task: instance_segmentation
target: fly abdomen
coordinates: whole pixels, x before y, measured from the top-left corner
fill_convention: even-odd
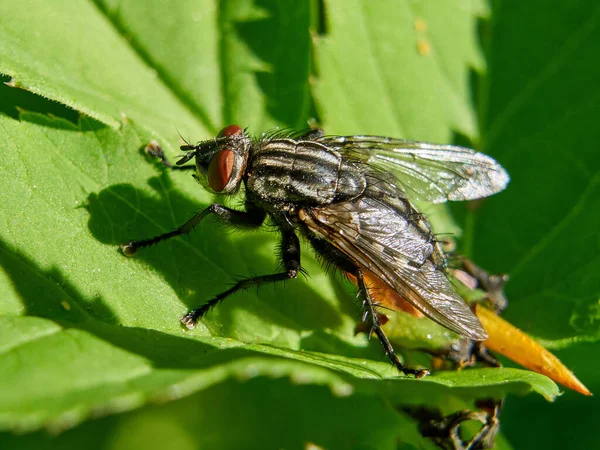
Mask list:
[[[307,141],[295,141],[288,139],[275,139],[267,142],[257,149],[252,156],[248,170],[246,186],[251,193],[268,202],[285,203],[292,203],[304,206],[311,205],[320,205],[352,199],[360,195],[366,187],[366,181],[363,172],[343,158],[340,153],[315,142]]]

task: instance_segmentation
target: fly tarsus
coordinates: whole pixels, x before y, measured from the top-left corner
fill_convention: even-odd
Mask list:
[[[181,318],[181,323],[189,329],[193,329],[199,320],[211,309],[228,297],[240,290],[244,290],[254,286],[258,286],[268,283],[274,283],[297,278],[299,272],[301,272],[300,257],[300,247],[298,238],[292,230],[286,230],[282,232],[281,251],[282,258],[285,271],[279,273],[246,278],[238,281],[229,289],[219,294],[201,306],[189,312]]]
[[[153,140],[144,148],[144,152],[150,157],[158,159],[162,165],[174,170],[194,170],[196,169],[195,165],[181,166],[172,164],[166,157],[161,147],[157,142]]]
[[[189,329],[193,329],[199,320],[211,309],[231,295],[240,290],[244,290],[254,286],[257,286],[268,283],[274,283],[297,277],[297,272],[286,271],[281,273],[260,276],[243,279],[237,282],[229,289],[216,296],[201,306],[189,312],[181,318],[181,322]]]
[[[393,365],[401,372],[406,375],[412,375],[418,379],[427,376],[430,372],[426,369],[414,369],[405,367],[400,361],[394,350],[392,345],[382,328],[375,307],[374,303],[370,295],[361,270],[357,268],[354,275],[357,279],[360,293],[363,298],[363,306],[365,309],[363,316],[363,321],[367,320],[371,320],[371,333],[375,333],[383,347],[385,352]]]

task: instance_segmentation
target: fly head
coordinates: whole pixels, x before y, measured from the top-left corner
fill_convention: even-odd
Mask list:
[[[241,183],[246,167],[250,148],[252,144],[250,138],[239,125],[230,125],[220,131],[216,138],[200,142],[195,145],[181,145],[181,150],[189,152],[178,161],[176,165],[181,165],[195,158],[196,168],[195,178],[206,188],[216,193],[225,194],[232,194],[237,191]]]

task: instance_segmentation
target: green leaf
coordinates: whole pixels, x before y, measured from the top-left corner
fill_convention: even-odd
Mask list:
[[[154,137],[170,150],[177,146],[177,130],[195,140],[211,137],[221,124],[235,121],[259,132],[276,125],[300,128],[311,115],[309,25],[315,12],[301,1],[285,7],[274,1],[228,3],[198,2],[143,2],[51,3],[30,0],[0,6],[0,72],[13,77],[13,84],[84,113],[81,117],[41,99],[2,86],[0,126],[0,190],[3,194],[0,212],[0,349],[0,427],[14,431],[63,430],[90,418],[139,408],[140,412],[124,414],[115,432],[108,418],[101,432],[119,442],[141,442],[142,432],[124,438],[128,426],[152,427],[176,410],[178,419],[191,409],[194,415],[181,431],[172,420],[171,436],[193,440],[198,429],[228,430],[226,407],[237,408],[259,424],[252,406],[273,387],[299,411],[288,423],[299,423],[329,400],[338,408],[355,407],[360,421],[347,419],[348,414],[314,416],[328,420],[327,429],[356,431],[361,423],[383,421],[358,433],[344,447],[369,442],[379,448],[394,448],[398,435],[405,436],[407,445],[423,446],[414,421],[395,412],[390,405],[423,403],[444,409],[470,407],[475,398],[536,391],[551,400],[558,394],[556,386],[543,376],[513,369],[478,370],[436,374],[423,380],[400,379],[381,354],[379,345],[353,333],[359,315],[349,286],[326,275],[305,247],[303,263],[311,278],[237,295],[213,311],[193,332],[183,331],[178,317],[224,289],[233,277],[273,272],[276,237],[271,233],[229,233],[214,222],[203,223],[188,239],[180,238],[145,250],[132,260],[117,252],[118,244],[131,239],[152,236],[175,228],[212,200],[188,175],[167,172],[146,160],[140,150]],[[473,38],[478,11],[466,3],[451,7],[440,1],[436,5],[388,7],[386,14],[364,1],[358,13],[327,1],[327,33],[317,38],[315,97],[329,132],[379,133],[448,142],[452,129],[475,138],[475,115],[468,99],[468,69],[483,66]],[[211,420],[212,405],[201,397],[206,393],[215,399],[233,386],[235,393],[220,408],[219,420]],[[335,447],[324,431],[315,432],[315,442]],[[299,447],[314,438],[298,433],[289,441]],[[363,54],[379,62],[380,76],[371,64],[359,64]],[[419,38],[431,44],[431,53],[418,54]],[[264,414],[274,416],[279,407],[264,403]],[[261,437],[256,430],[247,440],[260,448]],[[152,402],[174,401],[173,406],[140,407]],[[15,111],[22,107],[59,116]],[[357,42],[355,52],[343,49],[348,42]]]
[[[65,104],[103,122],[116,127],[124,116],[145,125],[159,136],[173,138],[179,126],[184,133],[206,133],[206,128],[196,121],[187,107],[169,88],[127,41],[126,36],[120,35],[92,2],[72,2],[61,0],[51,3],[33,0],[20,2],[1,2],[0,15],[3,19],[0,31],[2,36],[0,47],[0,72],[11,76],[13,85]]]
[[[309,448],[309,442],[324,448],[347,449],[378,449],[415,448],[414,443],[420,448],[433,450],[437,448],[433,443],[421,437],[415,424],[406,416],[398,413],[384,402],[374,402],[373,397],[366,395],[338,396],[325,386],[300,385],[286,379],[272,379],[258,378],[244,381],[227,381],[185,399],[165,405],[152,406],[120,416],[118,421],[111,417],[87,423],[66,432],[51,441],[41,433],[15,438],[9,436],[0,441],[4,448],[19,449],[37,448],[45,449],[52,445],[62,448],[109,448],[113,450],[134,448],[157,449],[173,446],[183,450],[200,448],[223,449],[241,448],[248,449],[272,448],[274,442],[283,448]],[[302,422],[302,426],[292,425]]]
[[[315,88],[319,110],[328,132],[339,134],[377,134],[436,142],[449,142],[452,131],[458,131],[472,138],[476,137],[476,121],[469,99],[469,69],[482,69],[483,61],[476,45],[476,14],[481,14],[471,1],[447,2],[417,2],[385,0],[375,3],[363,0],[325,2],[325,34],[316,38],[318,76]]]
[[[188,0],[171,4],[156,0],[147,2],[106,0],[99,2],[101,8],[121,33],[129,38],[134,49],[153,67],[168,86],[214,134],[223,124],[238,123],[258,132],[277,126],[305,127],[309,105],[309,33],[310,10],[308,2],[290,2],[284,11],[276,0],[262,1],[259,6],[248,0],[221,2]],[[277,35],[277,41],[270,45],[264,44]],[[286,57],[291,52],[295,58]]]

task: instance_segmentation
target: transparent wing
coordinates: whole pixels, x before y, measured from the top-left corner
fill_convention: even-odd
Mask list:
[[[327,207],[302,210],[300,217],[310,230],[326,239],[352,259],[359,267],[367,269],[378,277],[432,320],[457,333],[475,340],[483,340],[487,338],[487,334],[477,318],[468,307],[462,298],[457,294],[443,271],[439,270],[430,258],[434,250],[433,245],[413,223],[408,220],[393,206],[371,198],[362,197],[354,201],[328,205]]]
[[[317,138],[317,141],[336,149],[349,158],[366,162],[377,169],[394,174],[411,199],[441,203],[448,200],[455,201],[470,200],[485,197],[503,190],[509,181],[509,176],[500,164],[488,156],[470,149],[447,145],[439,145],[423,142],[403,140],[376,136],[325,136]]]

